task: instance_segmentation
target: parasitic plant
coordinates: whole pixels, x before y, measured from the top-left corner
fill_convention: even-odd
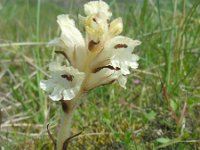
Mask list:
[[[74,20],[69,17],[69,15],[59,15],[57,18],[57,22],[61,30],[61,36],[49,42],[49,46],[55,46],[60,49],[55,51],[59,56],[63,55],[63,57],[49,63],[49,70],[50,78],[46,80],[42,80],[40,83],[40,87],[45,91],[49,93],[49,98],[55,101],[61,101],[62,107],[64,112],[62,115],[61,123],[58,129],[56,148],[58,150],[62,150],[65,142],[70,136],[70,128],[74,112],[77,107],[80,103],[83,94],[99,86],[111,83],[115,81],[124,88],[126,88],[127,75],[130,74],[130,68],[135,69],[138,67],[138,63],[139,57],[133,53],[134,48],[142,42],[123,36],[118,35],[123,31],[123,27],[122,19],[118,18],[111,20],[112,13],[110,12],[109,7],[104,1],[91,1],[84,5],[85,16],[79,15],[79,19],[84,28],[85,33],[83,35],[76,26]]]

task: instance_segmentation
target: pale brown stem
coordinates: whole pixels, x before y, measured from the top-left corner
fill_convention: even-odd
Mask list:
[[[63,150],[63,147],[65,140],[69,138],[70,137],[71,125],[73,117],[74,111],[74,103],[71,101],[62,101],[63,114],[62,114],[60,126],[59,125],[57,136],[57,142],[56,146],[57,146],[56,150]]]

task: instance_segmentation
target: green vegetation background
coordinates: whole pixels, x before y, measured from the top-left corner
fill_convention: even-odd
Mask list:
[[[143,43],[134,51],[140,56],[139,69],[133,72],[129,77],[126,91],[116,84],[100,87],[88,93],[75,114],[72,130],[74,134],[83,131],[81,135],[75,138],[70,142],[69,149],[89,149],[114,150],[119,149],[123,150],[162,149],[177,149],[194,150],[200,149],[200,54],[200,0],[126,0],[122,1],[110,0],[109,3],[113,12],[113,19],[120,16],[123,18],[124,30],[122,34],[130,37],[134,39],[139,39]],[[39,81],[47,76],[47,65],[49,61],[53,56],[53,49],[45,47],[45,43],[58,36],[60,32],[56,20],[56,15],[69,13],[71,17],[77,20],[78,13],[84,14],[82,4],[88,1],[73,0],[0,0],[0,110],[0,146],[3,146],[6,150],[39,149],[49,150],[53,148],[53,145],[47,134],[46,126],[50,123],[50,130],[55,137],[56,135],[56,126],[59,121],[59,117],[61,110],[60,104],[49,100],[47,95],[41,91],[38,85]]]

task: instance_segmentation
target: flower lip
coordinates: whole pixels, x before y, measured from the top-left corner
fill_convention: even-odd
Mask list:
[[[48,92],[51,99],[55,101],[64,100],[72,100],[77,94],[80,91],[82,83],[85,77],[85,73],[78,70],[72,67],[68,67],[65,65],[63,65],[59,62],[53,62],[49,64],[49,69],[51,77],[50,78],[46,80],[42,80],[40,83],[40,86],[43,90]]]

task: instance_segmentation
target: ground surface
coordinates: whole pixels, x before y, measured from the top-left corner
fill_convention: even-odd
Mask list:
[[[82,103],[76,112],[72,129],[73,133],[77,133],[83,131],[81,135],[75,138],[70,142],[69,149],[105,149],[114,150],[119,149],[123,150],[142,149],[181,149],[190,150],[200,149],[200,32],[200,0],[133,0],[117,1],[113,0],[108,2],[113,12],[113,18],[120,16],[123,18],[124,26],[123,34],[135,39],[139,39],[143,43],[135,51],[140,57],[140,64],[139,69],[133,72],[129,77],[126,91],[115,84],[98,88],[92,91],[84,98]],[[21,149],[52,149],[53,145],[48,136],[47,137],[46,126],[49,122],[52,134],[56,136],[56,128],[61,110],[59,103],[52,102],[47,96],[38,86],[39,81],[45,78],[47,73],[47,64],[53,55],[53,49],[45,48],[45,43],[59,35],[58,25],[56,23],[56,16],[59,14],[70,13],[73,18],[77,19],[77,13],[84,13],[80,1],[48,0],[43,1],[29,0],[2,0],[0,3],[0,106],[1,110],[0,115],[0,146],[4,146],[6,150]]]

